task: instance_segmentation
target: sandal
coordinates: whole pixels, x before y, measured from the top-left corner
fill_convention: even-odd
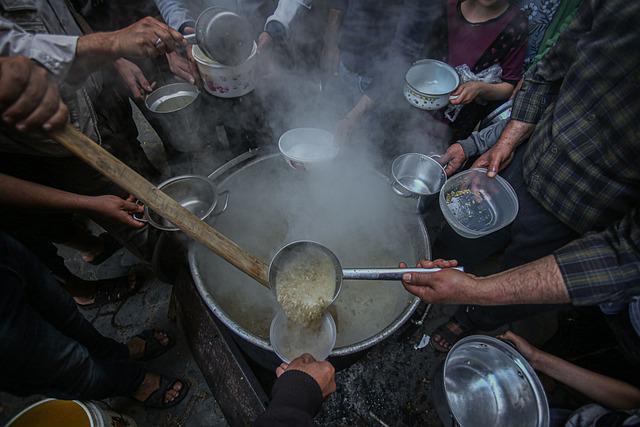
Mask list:
[[[172,407],[180,403],[187,395],[190,387],[188,382],[184,380],[176,378],[170,378],[160,375],[160,382],[159,387],[148,396],[142,403],[145,408],[164,409]],[[174,386],[178,381],[183,385],[177,397],[173,401],[165,402],[165,394],[174,387]]]
[[[110,234],[106,233],[101,233],[98,237],[103,242],[103,248],[101,252],[92,260],[87,262],[93,265],[99,265],[108,259],[116,252],[121,248],[122,248],[122,244],[113,238]]]
[[[167,331],[156,329],[148,329],[135,336],[145,341],[144,353],[141,358],[134,360],[139,361],[148,361],[158,357],[165,353],[175,345],[175,341]],[[155,335],[157,332],[161,332],[167,335],[168,341],[167,345],[162,345]]]
[[[446,353],[461,339],[471,335],[476,332],[474,328],[464,324],[463,322],[458,321],[455,317],[451,317],[446,323],[442,324],[437,328],[436,328],[432,334],[431,344],[438,352]],[[458,334],[454,332],[449,328],[454,324],[461,332]],[[435,337],[440,336],[440,341],[444,343],[444,345],[436,342]]]
[[[99,307],[106,304],[118,302],[123,300],[136,293],[148,279],[150,275],[150,271],[134,267],[130,269],[129,273],[125,276],[115,278],[92,281],[96,287],[94,298],[94,302],[87,304],[77,304],[80,308],[89,309]]]

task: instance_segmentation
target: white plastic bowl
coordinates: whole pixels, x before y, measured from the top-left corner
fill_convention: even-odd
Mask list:
[[[336,326],[333,318],[329,312],[325,312],[321,320],[321,330],[320,335],[327,339],[321,339],[313,343],[313,345],[307,348],[299,348],[300,354],[287,354],[288,352],[283,344],[283,339],[288,331],[288,320],[285,314],[282,310],[278,310],[270,325],[270,342],[273,349],[277,356],[286,363],[290,363],[292,359],[300,356],[304,353],[309,353],[317,360],[324,360],[329,356],[335,345],[337,334]]]
[[[328,161],[336,157],[339,151],[339,147],[334,139],[334,135],[326,130],[313,128],[295,128],[284,133],[280,138],[278,144],[279,149],[287,161],[290,166],[296,169],[306,169],[314,164]]]
[[[447,180],[440,193],[439,202],[441,210],[447,222],[461,236],[472,239],[481,237],[494,232],[508,225],[516,218],[519,207],[517,196],[510,184],[502,177],[489,178],[486,174],[487,170],[483,168],[466,170],[454,176]]]
[[[230,66],[224,65],[206,56],[198,46],[194,44],[192,53],[195,60],[206,91],[214,96],[224,98],[233,98],[242,96],[247,94],[254,90],[255,86],[255,68],[257,57],[257,46],[254,41],[253,48],[251,54],[246,61],[236,66]]]

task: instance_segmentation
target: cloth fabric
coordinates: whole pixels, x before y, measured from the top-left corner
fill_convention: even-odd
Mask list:
[[[630,303],[627,304],[618,302],[608,302],[600,304],[599,307],[602,312],[607,315],[615,315],[626,309],[628,312],[630,322],[636,334],[640,337],[640,297],[633,297]]]
[[[252,426],[257,427],[285,427],[294,426],[298,427],[313,426],[313,418],[320,408],[322,401],[322,392],[317,382],[309,375],[301,371],[291,370],[281,375],[276,382],[272,390],[272,399],[265,413],[256,419]]]
[[[529,15],[530,23],[529,46],[525,62],[525,66],[529,67],[541,60],[556,42],[560,35],[569,25],[583,0],[545,0],[546,3],[540,8],[532,9],[532,13]],[[532,44],[532,37],[535,37],[538,42],[537,44]],[[536,1],[532,1],[532,6],[535,6]],[[540,33],[543,37],[537,37]],[[548,22],[551,15],[552,19]],[[531,34],[535,31],[535,35]]]
[[[640,410],[622,411],[614,411],[594,403],[582,407],[572,413],[569,417],[564,425],[566,427],[637,427],[640,423]]]
[[[516,82],[521,78],[523,70],[523,63],[526,50],[526,20],[516,6],[510,5],[504,13],[497,17],[488,21],[480,23],[472,23],[466,20],[461,10],[461,0],[448,0],[447,24],[448,22],[448,64],[455,67],[465,64],[478,73],[486,68],[481,60],[487,50],[491,48],[492,55],[501,57],[502,79],[511,82]],[[519,21],[513,31],[513,38],[506,39],[507,34],[503,34],[510,24],[517,20]]]
[[[527,17],[528,21],[528,45],[525,60],[525,67],[529,67],[534,63],[533,60],[539,50],[547,30],[550,26],[555,17],[560,4],[571,0],[520,0],[515,2]]]
[[[341,60],[346,68],[354,73],[371,78],[374,70],[379,64],[382,54],[389,46],[393,38],[404,1],[400,0],[349,0],[342,3],[333,3],[331,7],[343,10],[343,22],[341,28],[339,45]]]
[[[640,18],[640,3],[621,0],[602,1],[586,0],[575,18],[556,44],[540,62],[527,73],[523,87],[515,98],[511,118],[537,125],[527,145],[523,173],[528,190],[537,201],[561,221],[579,234],[594,232],[560,250],[555,254],[573,302],[577,304],[590,304],[602,302],[608,294],[615,296],[624,288],[627,295],[639,292],[640,276],[640,219],[637,207],[640,201],[640,170],[637,166],[637,159],[640,154],[640,121],[640,101],[636,95],[640,89],[640,56],[637,49],[640,39],[636,24]]]
[[[62,399],[99,399],[114,396],[131,396],[143,380],[144,372],[139,366],[129,361],[127,346],[101,335],[79,312],[75,303],[38,260],[21,245],[5,234],[0,233],[0,366],[0,389],[19,395],[41,394]]]
[[[190,2],[183,0],[154,0],[163,18],[168,25],[178,30],[183,30],[185,26],[194,26],[199,13],[207,7],[218,6],[241,14],[253,21],[265,16],[267,10],[270,14],[258,28],[271,32],[273,22],[280,24],[285,32],[285,37],[289,32],[291,25],[299,14],[305,10],[311,9],[313,0],[281,0],[277,1],[269,0],[206,0]]]
[[[497,141],[502,133],[509,120],[505,119],[498,122],[478,131],[473,131],[471,135],[467,138],[458,142],[462,147],[465,154],[466,158],[483,154],[491,148]]]
[[[59,0],[3,0],[0,4],[0,52],[4,55],[21,55],[39,62],[53,74],[60,81],[60,94],[69,109],[71,123],[77,128],[97,142],[102,143],[95,118],[96,114],[92,102],[102,90],[102,79],[100,74],[96,73],[83,81],[79,87],[77,83],[69,85],[64,80],[75,57],[77,39],[82,33],[66,3]],[[0,152],[24,153],[44,156],[67,157],[71,155],[67,150],[54,142],[45,138],[28,137],[4,126],[0,126]]]

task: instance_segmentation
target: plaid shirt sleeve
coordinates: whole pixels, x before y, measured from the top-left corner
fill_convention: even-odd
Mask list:
[[[636,207],[620,221],[599,233],[591,233],[571,243],[556,251],[554,255],[559,266],[570,296],[573,305],[592,305],[608,301],[629,301],[632,296],[640,294],[640,208]]]
[[[556,97],[565,75],[567,71],[574,62],[577,52],[577,47],[581,34],[589,30],[593,21],[593,0],[586,0],[569,26],[561,35],[556,43],[540,61],[525,74],[522,88],[515,97],[511,115],[512,119],[534,124],[538,123],[546,109]]]

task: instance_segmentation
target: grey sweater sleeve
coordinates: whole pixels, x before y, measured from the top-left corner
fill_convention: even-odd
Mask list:
[[[466,157],[468,158],[472,156],[481,155],[487,151],[496,143],[509,120],[507,118],[500,121],[479,131],[475,131],[467,138],[458,142],[462,147]]]

